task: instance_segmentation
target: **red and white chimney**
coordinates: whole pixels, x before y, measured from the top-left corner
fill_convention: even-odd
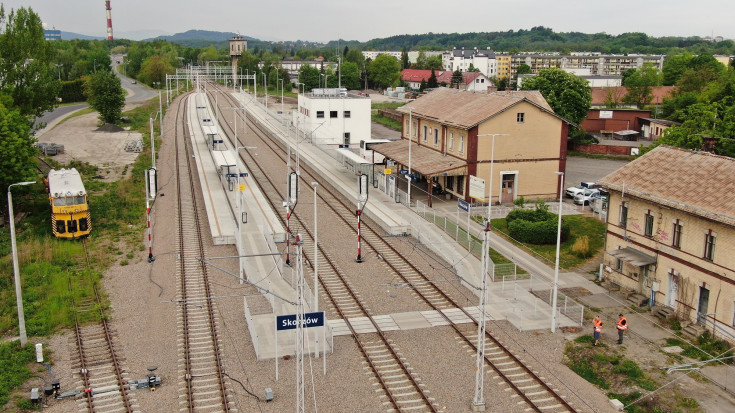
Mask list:
[[[106,6],[107,24],[107,39],[109,40],[113,40],[113,32],[112,28],[111,11],[110,0],[106,0],[105,2]]]

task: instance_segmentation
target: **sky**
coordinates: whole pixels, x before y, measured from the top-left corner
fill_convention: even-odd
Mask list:
[[[495,2],[484,0],[423,0],[419,1],[385,0],[358,1],[352,0],[317,0],[307,1],[285,0],[260,1],[244,0],[174,0],[111,0],[113,32],[135,40],[133,32],[154,31],[165,34],[173,34],[195,29],[237,33],[263,40],[302,40],[324,42],[339,39],[363,41],[403,34],[486,32],[527,29],[542,25],[558,32],[608,33],[614,35],[629,32],[642,32],[654,37],[669,36],[721,36],[727,39],[735,39],[735,2],[731,0],[649,0],[645,1],[533,0]],[[106,14],[104,0],[0,0],[7,12],[12,8],[31,7],[50,28],[94,36],[106,36]]]

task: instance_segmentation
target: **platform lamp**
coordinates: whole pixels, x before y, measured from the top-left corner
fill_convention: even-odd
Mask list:
[[[557,306],[558,286],[560,251],[561,225],[562,223],[562,209],[564,180],[564,172],[554,172],[555,174],[560,176],[559,197],[558,223],[556,252],[554,276],[554,281],[552,299],[551,333],[555,333],[557,321]]]
[[[15,291],[16,295],[19,329],[20,342],[21,346],[25,346],[27,342],[27,338],[25,325],[24,312],[22,298],[21,283],[18,264],[16,238],[12,198],[11,187],[16,186],[21,186],[30,185],[36,183],[35,181],[25,181],[23,182],[15,183],[8,186],[8,200],[11,242],[12,260],[14,275]]]

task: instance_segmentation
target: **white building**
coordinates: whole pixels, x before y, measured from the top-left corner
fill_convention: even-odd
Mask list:
[[[442,56],[443,63],[445,70],[453,72],[457,70],[461,72],[465,72],[472,66],[480,71],[485,77],[490,78],[497,75],[497,60],[494,52],[490,49],[455,49],[451,51],[445,52]]]
[[[371,101],[369,97],[348,93],[346,89],[314,89],[309,93],[298,95],[298,111],[294,113],[293,123],[297,123],[299,127],[314,144],[325,145],[349,145],[357,148],[361,140],[371,140]]]

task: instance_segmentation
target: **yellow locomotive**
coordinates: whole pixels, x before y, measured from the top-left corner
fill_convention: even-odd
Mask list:
[[[59,238],[80,238],[88,236],[91,230],[91,219],[86,192],[80,174],[74,167],[70,169],[50,170],[46,182],[50,202],[52,210],[51,221],[54,235]]]

